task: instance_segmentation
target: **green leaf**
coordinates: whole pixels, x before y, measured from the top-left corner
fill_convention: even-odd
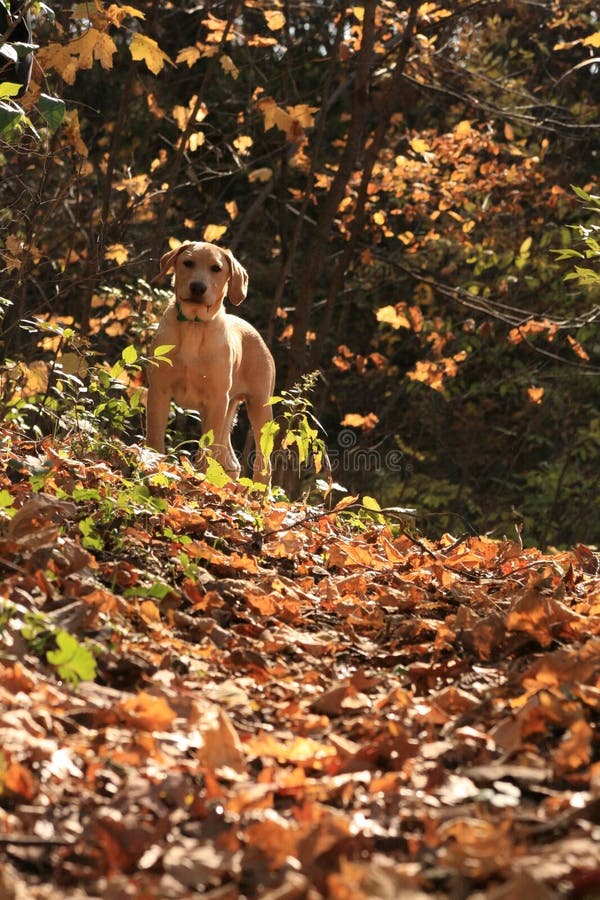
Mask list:
[[[39,100],[38,106],[40,113],[45,120],[51,132],[54,133],[61,124],[65,114],[66,106],[63,100],[57,97],[53,97],[46,94],[42,93]]]
[[[370,496],[363,496],[362,501],[362,505],[366,508],[370,510],[380,512],[381,510],[380,505],[376,499]]]
[[[371,513],[374,520],[380,524],[385,524],[385,518],[381,513],[381,509],[380,505],[376,499],[367,495],[362,497],[362,505]]]
[[[573,191],[584,201],[589,202],[592,196],[580,187],[571,185]]]
[[[280,425],[274,420],[270,420],[262,426],[260,438],[260,449],[264,457],[266,458],[270,457],[273,451],[275,438],[280,429]]]
[[[161,345],[155,348],[153,354],[154,357],[158,357],[160,358],[166,356],[173,348],[174,350],[175,345],[166,344],[168,345]]]
[[[155,582],[147,592],[147,596],[158,600],[162,600],[171,593],[172,588],[169,585],[162,582]]]
[[[14,505],[14,499],[7,490],[3,489],[4,490],[0,490],[0,509],[6,510]]]
[[[0,98],[8,98],[15,97],[18,93],[22,85],[8,81],[0,83]]]
[[[110,378],[116,379],[124,372],[124,367],[121,361],[117,361],[112,367],[109,372]]]
[[[121,356],[123,360],[127,365],[131,365],[135,363],[138,358],[138,354],[136,349],[132,345],[128,345],[122,352]]]
[[[200,436],[198,444],[200,449],[205,449],[210,447],[214,442],[214,431],[210,430]]]
[[[18,106],[9,104],[4,102],[0,102],[0,134],[8,133],[14,129],[16,125],[25,121],[25,115],[23,110]]]
[[[56,634],[57,649],[46,652],[47,662],[56,668],[59,676],[64,680],[76,685],[83,680],[93,680],[96,675],[96,662],[92,653],[83,646],[67,632],[63,630]]]
[[[104,546],[103,541],[97,533],[94,521],[91,516],[81,520],[78,526],[82,536],[82,545],[87,549],[98,550],[102,550]]]
[[[205,475],[206,481],[218,487],[221,487],[228,483],[230,483],[232,479],[227,474],[221,465],[214,458],[209,456],[207,459],[207,463]]]

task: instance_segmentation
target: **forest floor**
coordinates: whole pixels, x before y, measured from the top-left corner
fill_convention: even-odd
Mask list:
[[[516,541],[467,536],[428,540],[348,499],[332,510],[262,498],[237,485],[211,486],[186,463],[171,463],[134,447],[83,456],[68,445],[35,444],[4,430],[0,471],[0,897],[15,900],[51,897],[265,899],[271,900],[450,897],[455,898],[591,898],[600,896],[600,557],[585,545],[564,553],[525,549]]]

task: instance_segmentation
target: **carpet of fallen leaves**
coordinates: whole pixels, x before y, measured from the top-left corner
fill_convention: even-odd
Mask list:
[[[136,448],[82,459],[66,446],[34,445],[14,436],[5,443],[0,468],[5,515],[0,526],[1,655],[0,660],[0,896],[4,898],[91,897],[114,898],[268,898],[272,900],[449,897],[529,898],[600,896],[600,560],[590,547],[550,554],[483,537],[449,537],[434,543],[372,519],[362,530],[348,513],[251,497],[240,485],[210,486],[188,465],[167,463]],[[34,612],[95,650],[96,678],[70,685],[24,637],[23,621]]]

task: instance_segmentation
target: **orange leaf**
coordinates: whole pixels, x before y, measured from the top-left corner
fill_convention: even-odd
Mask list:
[[[12,762],[5,772],[3,780],[4,788],[28,802],[34,799],[37,793],[37,785],[30,771],[18,762]]]
[[[163,731],[170,727],[176,715],[165,699],[141,691],[138,695],[119,704],[120,711],[133,727],[148,731]]]
[[[539,387],[530,386],[527,390],[527,394],[530,402],[537,405],[541,405],[544,394],[544,387],[539,388]]]

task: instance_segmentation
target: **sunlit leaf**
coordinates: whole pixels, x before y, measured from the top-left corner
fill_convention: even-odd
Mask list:
[[[49,663],[57,669],[59,677],[73,684],[77,684],[82,680],[94,680],[96,672],[96,662],[92,653],[65,631],[59,631],[56,637],[57,649],[48,651],[46,657]]]
[[[132,37],[130,48],[130,52],[133,59],[137,61],[143,60],[146,64],[149,70],[154,74],[158,74],[164,67],[165,63],[173,64],[169,57],[159,46],[155,40],[137,32]]]

